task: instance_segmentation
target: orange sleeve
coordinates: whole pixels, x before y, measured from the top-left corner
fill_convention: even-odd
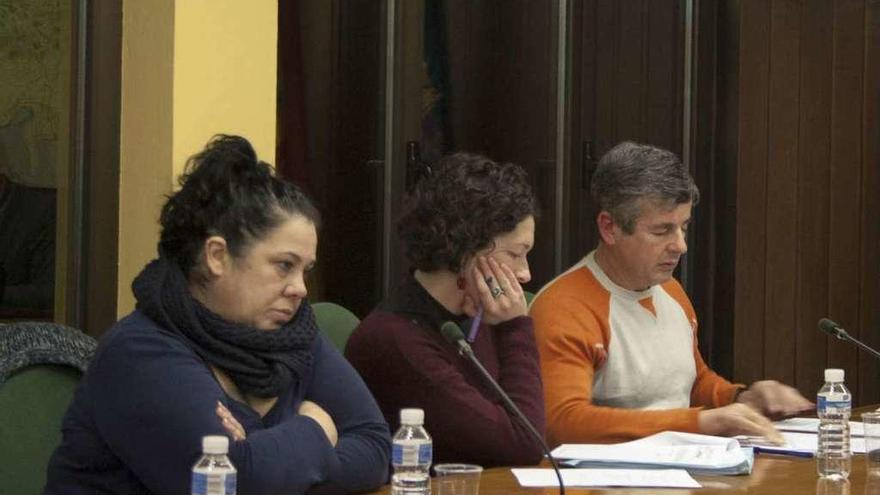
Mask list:
[[[680,284],[674,279],[662,285],[664,289],[681,305],[692,325],[694,333],[693,344],[694,359],[696,367],[696,378],[691,393],[691,404],[710,408],[723,406],[732,403],[738,390],[746,388],[741,384],[733,384],[716,373],[707,366],[699,351],[698,340],[698,325],[695,311],[689,299]]]
[[[592,402],[592,387],[594,372],[602,366],[611,342],[608,321],[610,296],[585,268],[561,278],[537,297],[531,307],[540,357],[544,388],[547,425],[547,440],[551,447],[564,443],[607,443],[629,440],[668,430],[697,432],[699,408],[648,411],[596,406]]]

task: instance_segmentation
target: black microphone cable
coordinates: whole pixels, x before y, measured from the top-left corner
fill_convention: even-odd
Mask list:
[[[531,423],[476,357],[471,347],[467,342],[461,329],[454,322],[448,321],[441,326],[441,333],[446,341],[456,346],[460,354],[465,357],[475,366],[501,397],[507,409],[511,411],[537,440],[545,454],[551,463],[559,482],[559,495],[565,495],[565,489],[560,470],[556,460],[552,455],[542,436]]]

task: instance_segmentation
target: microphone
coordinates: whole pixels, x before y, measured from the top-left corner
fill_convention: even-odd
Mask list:
[[[880,359],[880,352],[874,349],[848,334],[847,331],[835,322],[827,318],[821,318],[818,323],[818,328],[825,333],[840,340],[847,341],[854,344],[865,351],[877,358]]]
[[[460,354],[465,357],[479,370],[482,375],[501,397],[507,409],[514,414],[527,429],[537,440],[551,463],[559,482],[559,495],[565,495],[564,485],[557,462],[551,453],[542,436],[535,428],[527,418],[476,357],[470,345],[465,339],[463,332],[454,322],[448,321],[441,326],[441,333],[446,341],[456,346]]]

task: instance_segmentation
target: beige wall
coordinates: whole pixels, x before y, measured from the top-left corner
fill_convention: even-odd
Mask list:
[[[118,312],[121,317],[135,307],[130,288],[132,279],[148,261],[156,256],[159,211],[166,195],[170,193],[187,157],[201,149],[211,136],[218,133],[240,134],[251,140],[260,156],[270,162],[274,160],[276,81],[277,5],[276,0],[126,0],[123,6],[122,108],[121,121]]]
[[[249,139],[262,159],[274,164],[276,123],[277,43],[277,0],[178,0],[175,11],[174,76],[174,130],[173,163],[178,174],[182,170],[187,158],[200,149],[215,133],[239,134]]]

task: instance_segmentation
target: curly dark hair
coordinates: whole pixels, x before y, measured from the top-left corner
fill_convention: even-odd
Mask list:
[[[455,272],[460,271],[466,258],[491,245],[496,236],[512,231],[525,218],[538,215],[537,201],[531,189],[524,169],[512,163],[497,163],[484,156],[466,153],[457,153],[443,158],[436,163],[431,174],[418,183],[410,195],[405,199],[404,212],[397,224],[397,231],[411,266],[422,271],[445,269]]]
[[[160,254],[177,263],[185,274],[204,279],[198,270],[197,259],[202,250],[205,239],[216,234],[223,237],[232,256],[239,258],[252,243],[263,238],[290,216],[299,215],[310,221],[317,229],[320,224],[320,214],[310,199],[295,185],[275,176],[270,165],[258,159],[252,145],[241,136],[215,135],[205,149],[188,160],[185,173],[179,178],[180,190],[170,195],[162,209],[160,218],[161,230],[159,245]]]

